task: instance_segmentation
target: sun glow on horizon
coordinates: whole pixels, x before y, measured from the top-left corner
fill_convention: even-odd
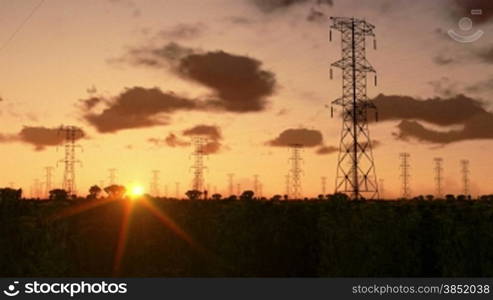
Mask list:
[[[134,185],[132,186],[131,186],[129,195],[133,198],[136,198],[141,196],[144,195],[144,191],[145,193],[143,186],[139,185]]]

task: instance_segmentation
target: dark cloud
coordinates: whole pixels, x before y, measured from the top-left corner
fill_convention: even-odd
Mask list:
[[[438,98],[424,100],[420,100],[407,96],[385,95],[381,94],[373,99],[373,103],[377,106],[379,114],[379,121],[393,120],[414,119],[442,126],[454,125],[463,123],[475,115],[484,113],[486,112],[479,101],[473,99],[463,95],[458,95],[454,97],[446,99]]]
[[[203,153],[206,154],[214,154],[220,152],[222,148],[222,144],[220,142],[216,141],[210,141],[212,142],[207,142],[202,148]]]
[[[214,93],[204,96],[204,100],[207,107],[213,109],[241,113],[263,111],[266,107],[268,97],[274,94],[277,86],[275,75],[271,72],[262,68],[262,63],[256,59],[246,56],[231,54],[223,51],[203,52],[199,50],[185,47],[175,43],[169,43],[161,48],[141,48],[131,50],[128,57],[123,59],[135,64],[155,68],[167,68],[183,79],[194,82],[211,89]]]
[[[183,147],[190,146],[190,142],[182,140],[181,138],[177,136],[173,133],[169,133],[167,137],[163,139],[155,138],[149,138],[148,141],[156,146],[160,146],[165,145],[171,147]]]
[[[468,17],[472,19],[474,23],[479,24],[489,22],[493,19],[493,1],[489,0],[453,0],[452,5],[449,4],[449,2],[445,2],[448,8],[452,8],[450,10],[452,18],[459,20],[462,17]],[[482,15],[471,15],[471,11],[476,9],[482,9]]]
[[[179,43],[171,42],[159,47],[148,47],[134,48],[130,50],[127,56],[116,60],[120,62],[125,61],[135,65],[139,65],[156,68],[169,68],[176,65],[179,60],[186,56],[197,52],[198,50],[182,46]]]
[[[204,136],[212,140],[218,140],[222,139],[222,135],[220,130],[217,126],[203,125],[198,125],[188,129],[184,130],[183,133],[184,136]]]
[[[222,140],[222,136],[220,128],[216,126],[206,125],[198,125],[188,129],[184,130],[183,133],[184,136],[202,136],[207,138],[206,142],[202,148],[203,154],[212,154],[220,152],[222,149],[222,145],[219,140]]]
[[[22,130],[18,134],[6,135],[0,135],[0,142],[4,143],[9,142],[20,142],[32,145],[34,146],[36,151],[44,150],[48,146],[57,146],[63,144],[64,140],[64,136],[62,132],[60,132],[60,128],[52,128],[40,127],[24,126]],[[76,135],[75,139],[78,140],[86,136],[82,131],[82,134]]]
[[[257,7],[261,11],[265,13],[271,13],[283,10],[287,8],[302,4],[319,4],[317,5],[325,4],[330,6],[334,5],[332,0],[247,0],[251,3]]]
[[[206,125],[201,124],[188,129],[182,131],[182,137],[199,136],[206,137],[205,143],[202,149],[204,154],[212,154],[220,152],[222,150],[223,146],[221,142],[222,136],[220,128],[216,126]],[[191,142],[187,141],[171,132],[165,139],[151,138],[147,141],[157,146],[165,145],[171,147],[186,147],[191,145]]]
[[[206,29],[206,25],[202,23],[196,23],[192,24],[186,23],[181,23],[167,29],[161,30],[158,35],[165,39],[172,40],[189,39],[193,39],[198,37],[202,35]]]
[[[321,132],[317,130],[313,130],[309,129],[300,128],[298,129],[289,129],[285,130],[279,134],[279,136],[274,139],[267,142],[266,144],[271,146],[288,147],[295,144],[301,145],[304,147],[308,147],[323,146],[323,138]]]
[[[404,96],[391,96],[379,95],[373,100],[379,111],[381,121],[394,120],[399,120],[398,131],[394,134],[398,139],[407,140],[413,139],[424,142],[443,144],[467,140],[484,139],[493,139],[493,114],[485,110],[481,102],[463,95],[459,95],[449,98],[437,98],[425,100],[420,100]],[[444,126],[459,126],[460,129],[452,129],[438,130],[425,127],[420,121],[435,125]]]
[[[274,73],[261,69],[262,62],[250,57],[230,54],[223,51],[217,51],[200,54],[193,54],[183,57],[179,62],[176,72],[182,77],[201,84],[210,88],[215,92],[208,101],[208,104],[216,108],[239,113],[261,111],[265,109],[267,101],[266,98],[275,92],[276,80]]]
[[[339,149],[337,147],[331,146],[321,146],[316,150],[316,154],[322,155],[326,155],[338,152]]]
[[[81,104],[82,104],[84,109],[87,110],[91,110],[97,105],[102,102],[102,99],[97,97],[90,97],[92,98],[80,100]]]
[[[110,133],[125,129],[141,128],[168,124],[169,114],[181,110],[189,110],[198,109],[198,105],[196,101],[181,97],[171,92],[163,92],[158,88],[154,88],[148,89],[140,87],[129,88],[112,100],[105,100],[106,106],[102,112],[98,113],[88,110],[84,111],[84,119],[96,128],[100,133]],[[103,102],[103,99],[98,100]]]

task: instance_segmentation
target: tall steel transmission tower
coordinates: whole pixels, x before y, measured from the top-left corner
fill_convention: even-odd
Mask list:
[[[204,152],[205,138],[198,136],[193,136],[192,141],[194,146],[194,150],[192,154],[194,158],[194,163],[191,168],[193,171],[194,175],[192,183],[192,188],[198,191],[202,191],[204,183],[204,177],[203,173],[206,168],[204,164],[204,156],[206,155]]]
[[[442,198],[443,196],[442,186],[443,178],[442,179],[443,173],[443,159],[440,157],[436,157],[435,159],[434,157],[435,168],[434,166],[435,175],[436,193],[436,197],[438,198]]]
[[[325,197],[326,193],[326,185],[327,177],[323,176],[321,178],[321,187],[322,195],[324,195]]]
[[[335,189],[336,192],[349,194],[353,200],[368,198],[372,199],[378,197],[378,187],[367,118],[369,109],[376,109],[375,105],[367,98],[367,72],[377,73],[365,58],[366,48],[366,36],[375,37],[373,25],[363,20],[353,18],[331,17],[330,28],[341,32],[342,40],[342,59],[330,65],[342,69],[343,93],[341,98],[334,100],[333,104],[341,106],[343,123],[341,133]],[[330,31],[330,40],[332,37],[332,31]],[[330,73],[332,78],[332,67]]]
[[[179,182],[175,182],[175,195],[176,199],[179,199],[180,197],[180,184]]]
[[[54,168],[49,166],[47,167],[45,167],[45,197],[49,198],[49,193],[52,189],[52,184],[53,172]]]
[[[59,162],[63,163],[65,167],[64,172],[62,188],[70,194],[76,194],[76,181],[75,164],[81,164],[80,160],[76,159],[75,150],[76,148],[80,148],[81,146],[75,143],[77,139],[83,136],[83,133],[81,129],[75,126],[64,126],[62,125],[59,129],[59,134],[63,134],[65,141],[64,145],[65,151],[65,155],[63,159],[59,160]]]
[[[289,172],[290,178],[290,188],[293,199],[299,199],[301,196],[301,177],[302,173],[301,164],[303,160],[301,156],[302,146],[301,144],[293,144],[289,147],[291,147],[291,156],[289,159],[291,163],[291,168]]]
[[[470,194],[470,187],[469,172],[470,174],[469,167],[469,160],[461,160],[460,163],[461,163],[461,167],[463,187],[463,193],[465,196],[469,196]]]
[[[410,166],[409,162],[410,154],[405,152],[399,154],[401,161],[400,167],[401,171],[402,187],[402,197],[406,199],[410,197],[411,193],[410,187],[409,184],[410,175],[409,170],[410,170]]]
[[[158,170],[152,170],[152,178],[150,186],[150,190],[151,194],[155,197],[159,197],[159,177],[160,171]]]
[[[233,181],[234,175],[233,173],[229,173],[228,176],[229,191],[229,195],[234,195],[234,185]]]
[[[259,197],[260,196],[259,193],[259,175],[255,174],[253,177],[253,189],[255,197]]]
[[[109,185],[115,185],[116,183],[116,175],[117,169],[115,168],[111,168],[109,169],[108,170],[108,181]]]

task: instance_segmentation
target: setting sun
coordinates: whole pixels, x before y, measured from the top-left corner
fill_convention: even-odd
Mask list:
[[[131,187],[130,192],[130,196],[133,197],[138,197],[143,195],[144,193],[144,188],[142,186],[138,185],[135,185]]]

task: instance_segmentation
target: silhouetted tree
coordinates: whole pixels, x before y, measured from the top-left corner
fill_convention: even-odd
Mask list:
[[[282,196],[278,194],[274,195],[271,199],[271,200],[276,201],[280,201],[282,198]]]
[[[68,200],[68,192],[63,189],[54,189],[50,191],[49,192],[49,200],[58,201],[64,201]]]
[[[0,199],[3,199],[20,200],[22,196],[22,189],[3,188],[1,189],[0,190]]]
[[[102,189],[97,185],[92,185],[89,190],[89,194],[87,198],[91,200],[94,200],[98,198],[102,191]]]
[[[240,197],[240,200],[253,200],[254,192],[250,190],[247,190],[243,192]]]
[[[111,198],[117,199],[119,198],[123,198],[124,194],[125,196],[126,189],[124,186],[118,185],[111,185],[109,186],[104,188],[104,190],[108,195]]]
[[[216,193],[212,195],[212,199],[216,200],[220,200],[222,197],[222,195],[218,193]]]
[[[201,191],[195,190],[190,190],[185,193],[185,195],[191,200],[195,200],[199,199],[202,193]]]
[[[455,201],[455,196],[452,194],[447,194],[445,197],[446,200],[449,201]]]
[[[289,198],[290,197],[286,194],[283,196],[284,200],[288,200]]]
[[[434,200],[434,196],[432,195],[426,195],[425,199],[426,197],[426,200],[430,201]]]

